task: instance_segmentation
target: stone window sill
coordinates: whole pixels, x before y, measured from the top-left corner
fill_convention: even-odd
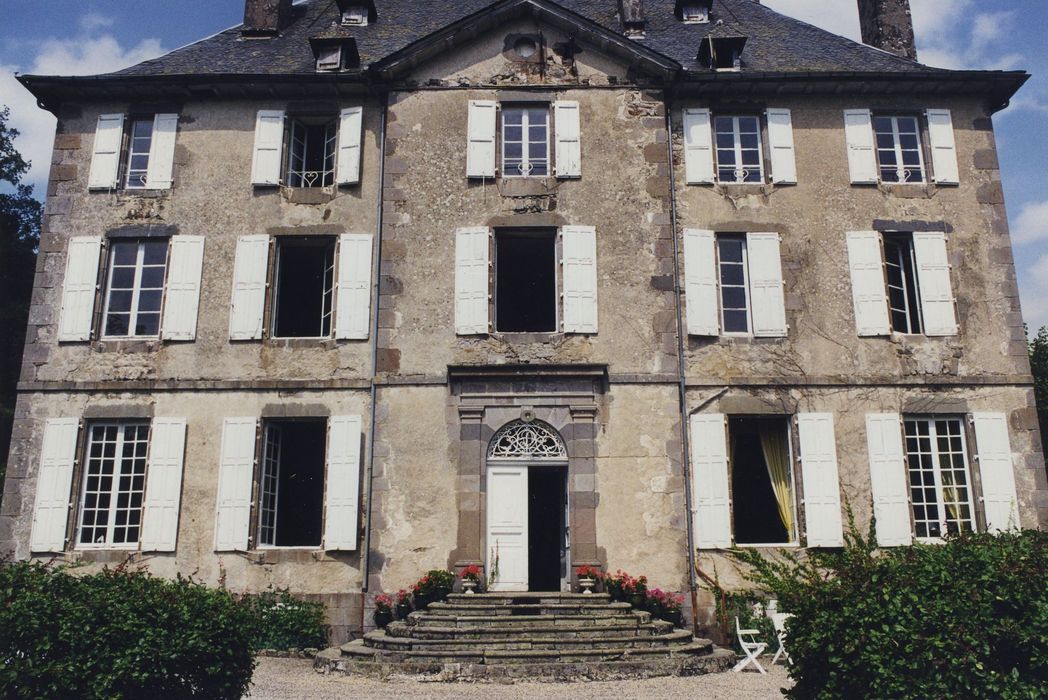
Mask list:
[[[266,347],[273,348],[287,349],[302,348],[318,348],[330,350],[337,348],[337,342],[332,338],[267,338],[262,342]]]

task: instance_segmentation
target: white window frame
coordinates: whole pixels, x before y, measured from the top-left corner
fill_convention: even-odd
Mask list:
[[[254,550],[294,550],[315,551],[324,550],[324,535],[326,531],[326,497],[328,482],[328,474],[329,446],[326,439],[331,427],[331,417],[323,419],[325,438],[322,465],[320,542],[314,545],[276,545],[275,540],[278,527],[279,485],[279,452],[276,459],[277,472],[272,477],[273,494],[271,534],[270,543],[263,543],[264,515],[263,500],[266,494],[265,477],[269,459],[270,431],[281,423],[281,419],[263,420],[261,434],[263,454],[256,472],[259,488],[252,502],[252,509],[257,508],[258,516],[255,531]],[[313,422],[321,423],[320,418]]]
[[[369,11],[367,6],[359,5],[354,5],[347,8],[342,15],[342,24],[349,26],[367,26],[369,22]]]
[[[746,234],[726,233],[716,233],[715,238],[715,245],[717,272],[717,297],[719,320],[721,328],[721,335],[729,337],[752,337],[754,328],[752,314],[752,296],[750,286],[749,260],[747,240]],[[726,326],[723,293],[724,286],[722,272],[721,250],[720,244],[722,240],[736,240],[741,242],[742,248],[743,289],[745,296],[745,307],[747,327],[747,331],[727,331]],[[727,262],[731,265],[739,265],[735,262]],[[734,288],[740,285],[728,285]]]
[[[500,161],[501,173],[504,178],[553,178],[553,165],[551,157],[551,142],[553,135],[553,125],[550,119],[550,104],[513,103],[505,104],[499,104],[501,122],[499,134],[501,140],[500,151],[501,157]],[[507,123],[506,116],[507,112],[520,110],[522,114],[521,121],[521,163],[518,169],[524,169],[530,166],[530,133],[529,112],[534,111],[542,111],[545,116],[545,153],[546,173],[538,175],[527,172],[510,173],[506,164],[507,158],[506,147],[508,142],[506,136]]]
[[[798,507],[797,480],[797,462],[793,444],[794,435],[793,430],[794,417],[785,415],[729,415],[727,435],[729,474],[729,489],[731,505],[731,535],[734,546],[741,548],[800,548],[800,520]],[[735,464],[731,450],[732,440],[731,421],[739,419],[751,419],[758,420],[763,419],[781,419],[785,426],[787,443],[788,461],[790,468],[790,486],[792,497],[791,506],[793,514],[793,532],[789,533],[790,539],[787,543],[738,543],[736,539],[735,514],[737,502],[733,490]]]
[[[277,237],[274,243],[275,251],[272,284],[268,287],[272,290],[269,295],[270,315],[268,333],[268,337],[275,340],[324,339],[334,338],[335,332],[335,306],[337,293],[336,282],[338,273],[339,241],[337,237],[325,236],[310,237],[315,239],[326,238],[333,239],[323,246],[326,250],[325,254],[323,292],[320,300],[321,306],[321,328],[327,323],[327,333],[310,336],[286,336],[277,334],[277,325],[279,321],[279,300],[281,292],[280,286],[282,261],[282,250],[285,245],[296,242],[299,237],[292,236],[288,237]]]
[[[170,239],[163,239],[166,245],[163,283],[160,288],[161,304],[157,312],[157,334],[139,335],[134,333],[139,313],[140,295],[142,291],[155,291],[156,288],[142,289],[142,275],[145,267],[144,260],[145,243],[156,242],[162,239],[142,238],[144,239],[112,239],[108,242],[106,276],[103,311],[99,336],[103,339],[111,340],[122,339],[154,339],[159,338],[163,328],[164,310],[166,299],[166,289],[170,263]],[[128,333],[124,335],[111,335],[107,333],[108,321],[113,290],[113,283],[115,267],[115,250],[118,245],[132,242],[137,245],[134,280],[133,282],[130,314],[128,320]]]
[[[83,468],[80,478],[79,493],[80,497],[77,506],[77,523],[74,535],[74,549],[83,550],[138,550],[142,538],[146,492],[146,482],[148,478],[148,462],[150,442],[152,438],[152,429],[151,422],[147,420],[117,421],[92,422],[87,425],[84,447]],[[95,429],[104,429],[114,427],[117,432],[114,448],[114,470],[109,491],[110,499],[108,510],[105,542],[97,542],[82,543],[81,538],[84,528],[84,518],[88,480],[91,476],[92,447],[95,443],[94,434]],[[140,496],[138,527],[138,537],[134,542],[112,543],[119,500],[119,483],[125,469],[123,456],[126,430],[130,428],[142,428],[146,429],[145,450],[140,457],[143,463],[142,486],[138,492]]]
[[[920,296],[920,283],[912,234],[901,232],[881,232],[882,252],[885,268],[885,289],[888,307],[889,326],[892,333],[903,335],[924,335],[923,309]],[[898,267],[903,280],[902,292],[905,304],[905,309],[898,309],[906,313],[908,330],[900,330],[895,327],[893,312],[897,310],[892,305],[892,285],[887,269],[893,266]],[[906,286],[906,271],[904,262],[900,260],[894,261],[889,259],[888,250],[889,239],[895,239],[902,255],[908,254],[910,269],[910,275],[913,280],[914,298],[910,299],[910,293]],[[911,314],[912,309],[916,309],[916,314],[919,320],[919,326],[916,330],[912,327]]]
[[[881,114],[873,113],[871,123],[874,139],[874,147],[877,166],[877,174],[879,181],[888,184],[927,184],[929,180],[926,160],[924,152],[923,125],[919,116],[906,114]],[[917,143],[917,150],[920,172],[920,179],[907,179],[906,172],[910,169],[904,165],[903,154],[907,149],[902,148],[901,141],[900,120],[912,120],[915,124]],[[893,145],[891,149],[881,148],[878,139],[877,122],[880,118],[890,120],[892,127],[891,135],[893,140]],[[889,150],[893,151],[896,159],[897,180],[884,180],[883,171],[890,166],[881,165],[881,152]]]
[[[148,177],[150,158],[156,119],[155,115],[132,117],[129,121],[127,133],[127,144],[124,150],[125,164],[125,170],[124,181],[125,189],[144,190],[148,188]],[[136,126],[142,123],[148,123],[150,131],[148,139],[140,138],[135,136]],[[132,170],[132,161],[135,156],[145,156],[145,166],[141,169]],[[140,141],[145,141],[144,152],[136,147]],[[138,184],[132,184],[133,177],[138,179]]]
[[[275,535],[277,530],[279,506],[279,476],[281,443],[279,437],[280,427],[275,421],[264,424],[262,440],[263,444],[262,465],[259,477],[259,485],[257,543],[258,548],[277,548],[275,544]],[[267,498],[271,499],[271,503],[267,504]],[[267,516],[272,520],[267,522]]]
[[[943,542],[944,536],[919,536],[917,530],[918,522],[913,495],[910,460],[911,454],[908,443],[910,423],[924,424],[929,426],[928,440],[930,444],[933,484],[936,499],[934,503],[922,502],[923,506],[933,505],[938,509],[940,533],[948,534],[947,511],[943,487],[936,421],[954,421],[958,426],[964,465],[963,469],[967,499],[956,503],[960,506],[967,505],[970,516],[968,523],[971,532],[977,532],[979,528],[975,507],[974,485],[972,480],[971,457],[966,429],[966,422],[962,416],[927,416],[903,415],[903,451],[906,462],[906,481],[909,492],[911,522],[915,540],[928,543]],[[923,519],[922,523],[931,523],[931,520]]]
[[[285,139],[286,145],[286,167],[282,170],[288,187],[299,189],[312,189],[331,188],[337,185],[336,179],[338,152],[339,118],[334,116],[322,124],[311,124],[302,117],[288,117],[287,135]],[[323,155],[324,171],[305,171],[307,156],[311,147],[309,139],[309,129],[314,126],[322,126],[326,129],[323,147]],[[306,181],[311,174],[315,179],[311,182]],[[296,160],[300,169],[295,170]],[[303,137],[297,137],[300,129]],[[330,183],[324,183],[330,178]]]
[[[713,144],[716,181],[720,184],[764,184],[767,176],[764,151],[765,141],[763,133],[764,123],[760,115],[736,114],[715,114],[712,117]],[[751,149],[743,149],[741,142],[741,119],[753,119],[756,123],[758,166],[758,178],[753,180],[748,179],[749,170],[742,163],[742,153]],[[735,179],[731,180],[721,179],[721,171],[720,154],[723,149],[718,144],[718,122],[723,119],[730,119],[732,124],[733,145],[732,149],[735,159]],[[743,180],[738,179],[738,172],[744,173]]]

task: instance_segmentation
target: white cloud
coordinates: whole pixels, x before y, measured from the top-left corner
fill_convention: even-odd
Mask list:
[[[1016,52],[1001,54],[1002,40],[1014,30],[1017,17],[1016,11],[978,12],[984,5],[973,0],[911,0],[911,5],[919,60],[925,64],[942,68],[1006,70],[1014,69],[1025,63],[1025,58]]]
[[[763,4],[776,11],[814,25],[836,34],[860,41],[861,36],[858,18],[857,3],[853,0],[829,3],[825,0],[763,0]]]
[[[1023,316],[1033,334],[1043,326],[1048,326],[1048,253],[1035,259],[1030,265],[1018,269],[1018,275]]]
[[[114,18],[94,13],[89,13],[80,18],[80,28],[86,32],[91,32],[103,28],[111,27],[114,23]]]
[[[1039,241],[1048,240],[1048,200],[1044,201],[1027,203],[1021,210],[1011,227],[1011,235],[1014,245],[1020,246]],[[1045,272],[1044,279],[1048,281],[1048,265],[1043,271]],[[1048,255],[1042,261],[1048,264]]]

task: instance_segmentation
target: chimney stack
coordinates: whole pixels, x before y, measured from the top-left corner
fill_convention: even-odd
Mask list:
[[[292,0],[245,0],[245,13],[243,34],[251,36],[260,36],[275,35],[290,23],[292,12]]]
[[[619,14],[624,28],[624,32],[627,36],[638,37],[643,37],[646,22],[642,4],[642,0],[619,0]]]
[[[917,59],[914,31],[909,0],[858,0],[860,23],[863,43],[913,60]]]

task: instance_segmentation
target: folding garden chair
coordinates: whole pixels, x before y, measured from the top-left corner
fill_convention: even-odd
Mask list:
[[[735,672],[740,672],[748,665],[752,663],[761,674],[765,674],[766,672],[757,659],[766,649],[768,645],[764,642],[757,641],[757,636],[760,632],[755,629],[742,629],[738,616],[736,618],[736,626],[739,643],[746,657],[739,661],[732,670]]]
[[[792,663],[792,660],[785,648],[785,626],[786,620],[792,616],[788,613],[771,612],[769,615],[774,627],[779,646],[772,659],[771,664],[773,666],[778,660],[780,656],[784,658],[785,662]]]

